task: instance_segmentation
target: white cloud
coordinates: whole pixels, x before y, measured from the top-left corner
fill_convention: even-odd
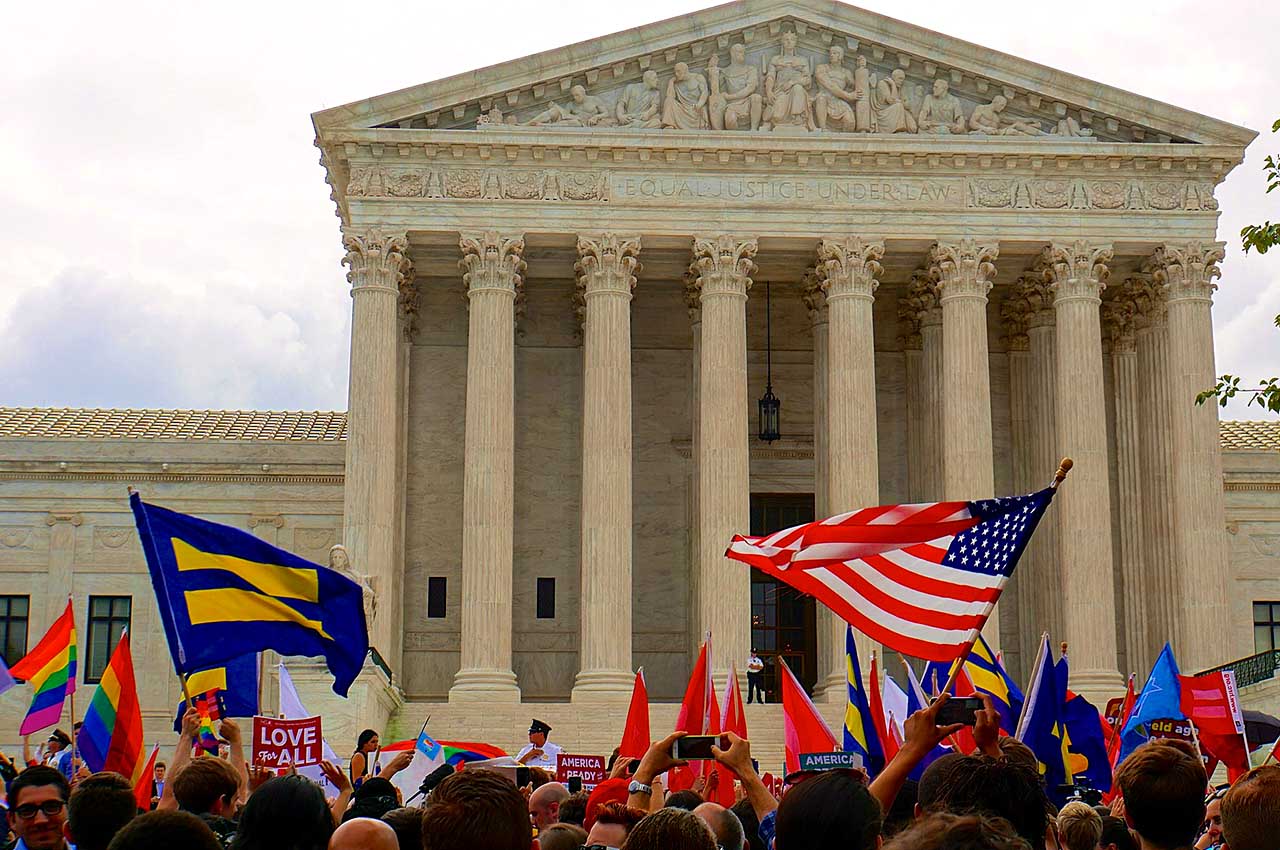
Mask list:
[[[309,112],[701,8],[702,2],[659,0],[640,5],[576,0],[550,5],[498,0],[483,5],[366,1],[355,12],[347,2],[175,4],[139,0],[116,5],[74,0],[51,13],[46,3],[6,7],[6,45],[0,57],[0,164],[0,330],[3,403],[343,408],[350,304],[341,266],[337,224],[312,142]],[[1280,28],[1280,6],[1241,0],[1218,3],[1207,15],[1202,4],[1181,0],[1153,6],[1089,0],[1058,4],[867,1],[869,9],[1254,128],[1269,127],[1280,106],[1264,94],[1280,89],[1272,35]],[[1280,332],[1271,328],[1270,313],[1280,312],[1280,256],[1242,258],[1232,249],[1218,298],[1219,371],[1280,375]],[[1242,224],[1280,215],[1261,193],[1260,158],[1280,143],[1268,134],[1220,190],[1222,237],[1234,244]]]

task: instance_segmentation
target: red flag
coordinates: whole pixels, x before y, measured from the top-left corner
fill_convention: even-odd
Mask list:
[[[149,758],[134,787],[134,794],[137,807],[145,812],[150,810],[154,784],[154,773],[159,747],[158,743],[153,748]]]
[[[619,752],[619,757],[643,758],[651,743],[650,728],[650,721],[646,682],[641,668],[636,672],[631,699]]]
[[[785,760],[788,774],[800,770],[799,757],[801,753],[831,752],[838,749],[835,737],[786,663],[780,657],[779,662],[782,673],[782,698],[784,718]]]
[[[869,679],[867,692],[870,711],[874,728],[883,749],[886,764],[894,758],[899,748],[896,738],[889,736],[887,717],[884,710],[880,679],[876,654],[873,652],[871,657]]]
[[[714,695],[711,678],[708,640],[704,641],[690,677],[676,721],[675,731],[684,731],[691,735],[707,734],[710,723],[711,708]],[[675,768],[668,772],[668,790],[675,791],[689,788],[696,776],[702,775],[702,762],[693,762],[689,767]]]
[[[736,662],[734,662],[726,686],[723,712],[721,718],[721,731],[726,732],[732,732],[744,739],[748,737],[744,705],[741,695],[739,682],[736,669]]]
[[[1233,782],[1251,768],[1244,732],[1244,725],[1232,671],[1219,671],[1198,676],[1179,676],[1181,687],[1181,707],[1183,712],[1196,726],[1201,750],[1227,766],[1229,782]]]
[[[705,799],[730,809],[735,802],[734,783],[735,777],[732,772],[717,762],[702,762],[703,774],[706,778]],[[713,688],[711,695],[711,708],[706,735],[719,735],[724,730],[721,724],[723,719],[717,696]],[[736,679],[736,673],[731,671],[730,679]]]

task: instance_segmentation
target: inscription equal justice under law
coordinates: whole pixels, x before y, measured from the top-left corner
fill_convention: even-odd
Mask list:
[[[909,206],[933,209],[964,209],[967,204],[962,180],[859,177],[766,178],[711,175],[686,176],[674,175],[649,176],[614,174],[611,196],[616,200],[660,204],[704,204],[713,206],[770,204],[785,205],[821,205],[845,207],[894,207]]]

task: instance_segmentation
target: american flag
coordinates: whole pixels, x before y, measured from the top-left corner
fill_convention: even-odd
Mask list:
[[[735,536],[725,556],[746,563],[820,601],[868,637],[899,652],[927,660],[950,661],[965,653],[983,627],[1056,489],[1051,487],[1029,495],[967,502],[943,502],[866,508],[759,537]]]

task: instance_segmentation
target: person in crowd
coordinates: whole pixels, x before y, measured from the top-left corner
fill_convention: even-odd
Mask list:
[[[117,833],[107,850],[209,850],[218,850],[220,843],[204,822],[190,813],[172,810],[161,810],[142,814],[134,819]]]
[[[535,718],[531,722],[528,734],[529,743],[517,754],[516,759],[519,763],[527,766],[544,768],[554,773],[557,767],[558,758],[562,750],[560,746],[550,742],[548,736],[552,728],[544,722]]]
[[[359,817],[347,820],[334,831],[328,846],[328,850],[399,850],[399,841],[393,828],[382,820],[365,817]]]
[[[325,850],[335,828],[334,818],[320,786],[304,776],[294,774],[269,779],[250,795],[240,817],[236,836],[231,846],[233,850]],[[338,778],[345,778],[341,770],[334,770]]]
[[[943,812],[937,812],[924,817],[883,845],[883,850],[1034,850],[1003,818],[973,814],[959,815]]]
[[[576,826],[583,827],[584,823],[587,805],[591,793],[583,790],[570,795],[559,805],[559,822]]]
[[[67,803],[66,820],[63,830],[65,838],[79,850],[106,850],[114,836],[137,815],[137,804],[133,788],[127,778],[115,772],[98,772],[80,781],[72,792]]]
[[[761,703],[766,703],[764,685],[764,663],[753,647],[747,660],[746,667],[748,686],[748,704],[757,701]]]
[[[423,814],[423,809],[416,807],[401,807],[388,812],[382,816],[382,820],[390,825],[396,834],[400,850],[421,850],[421,826]]]
[[[1123,797],[1126,818],[1136,832],[1141,850],[1183,850],[1192,846],[1200,829],[1205,811],[1204,796],[1207,780],[1202,760],[1188,743],[1172,740],[1152,740],[1138,748],[1121,763],[1116,774],[1116,781]]]
[[[540,833],[549,826],[559,821],[559,812],[561,804],[569,797],[569,790],[561,783],[552,781],[535,788],[528,798],[528,812],[533,825]]]
[[[1280,766],[1274,764],[1252,769],[1241,778],[1226,792],[1221,802],[1221,822],[1222,836],[1230,850],[1270,850],[1280,844]]]
[[[715,840],[705,822],[691,812],[682,809],[665,808],[646,816],[634,827],[621,846],[622,850],[716,850]]]
[[[648,813],[642,810],[629,807],[625,803],[611,802],[603,805],[597,810],[595,820],[585,843],[589,846],[621,847],[632,830]]]
[[[1100,850],[1138,850],[1137,844],[1126,822],[1121,818],[1110,816],[1103,816],[1102,821],[1103,830],[1098,845]]]
[[[154,810],[157,806],[163,793],[165,782],[167,767],[165,762],[161,761],[157,761],[153,771],[151,802],[150,808]]]
[[[539,850],[578,850],[588,843],[588,834],[579,826],[563,823],[554,823],[538,833],[538,842]]]
[[[829,771],[814,775],[791,787],[783,797],[776,811],[776,847],[780,850],[806,850],[810,848],[847,848],[851,850],[877,850],[882,824],[881,806],[871,793],[860,774],[850,771]]]
[[[1206,809],[1199,836],[1195,845],[1196,850],[1205,850],[1218,847],[1223,843],[1221,809],[1222,800],[1227,791],[1227,786],[1212,789],[1205,800]]]
[[[208,825],[223,847],[229,847],[236,834],[236,825],[229,817],[234,814],[235,802],[240,786],[240,778],[228,762],[217,758],[199,758],[191,761],[174,777],[172,791],[180,810],[196,815]]]
[[[749,850],[768,850],[760,839],[759,830],[759,820],[749,800],[744,798],[735,803],[731,810],[738,818],[742,826]]]
[[[50,735],[45,744],[41,761],[43,765],[59,770],[69,781],[71,777],[69,764],[66,764],[71,755],[71,739],[66,732],[60,729],[56,729]]]
[[[39,764],[20,773],[11,785],[8,797],[8,823],[17,840],[13,850],[62,850],[66,846],[63,833],[69,789],[68,780],[58,769]]]
[[[1098,813],[1088,804],[1077,800],[1066,804],[1058,814],[1056,823],[1059,845],[1066,850],[1096,850],[1102,835],[1102,820]]]
[[[378,772],[375,765],[380,747],[380,737],[374,729],[365,729],[358,736],[355,750],[350,760],[349,769],[351,782],[354,789],[358,789],[365,780]]]
[[[422,821],[422,850],[474,850],[479,847],[488,850],[530,850],[533,845],[532,827],[524,797],[508,778],[494,771],[478,768],[459,771],[443,780],[433,792]]]
[[[705,802],[694,809],[694,814],[706,822],[715,837],[717,845],[722,850],[749,850],[745,840],[743,825],[733,811],[713,802]]]
[[[983,755],[948,755],[927,767],[920,783],[920,808],[925,812],[945,811],[955,814],[976,814],[1003,818],[1011,823],[1021,837],[1034,847],[1043,843],[1049,826],[1048,817],[1050,805],[1044,794],[1038,773],[1015,759],[1005,758],[996,759]]]
[[[621,778],[614,778],[598,784],[591,792],[586,805],[583,823],[584,828],[589,834],[595,822],[596,816],[600,806],[610,802],[617,802],[637,805],[629,802],[629,780]],[[636,807],[648,811],[648,798],[645,803]],[[630,785],[634,786],[634,781],[630,781]]]
[[[685,789],[671,793],[668,795],[665,801],[665,807],[682,809],[688,811],[693,811],[699,806],[705,802],[705,798],[699,792],[692,789]]]
[[[907,779],[898,793],[889,809],[884,812],[884,821],[882,832],[886,839],[894,836],[911,826],[914,822],[919,799],[918,795],[919,785],[915,780]]]
[[[380,819],[388,812],[400,807],[401,803],[395,786],[387,779],[379,776],[366,779],[354,793],[351,806],[339,815],[342,822],[358,818]]]

